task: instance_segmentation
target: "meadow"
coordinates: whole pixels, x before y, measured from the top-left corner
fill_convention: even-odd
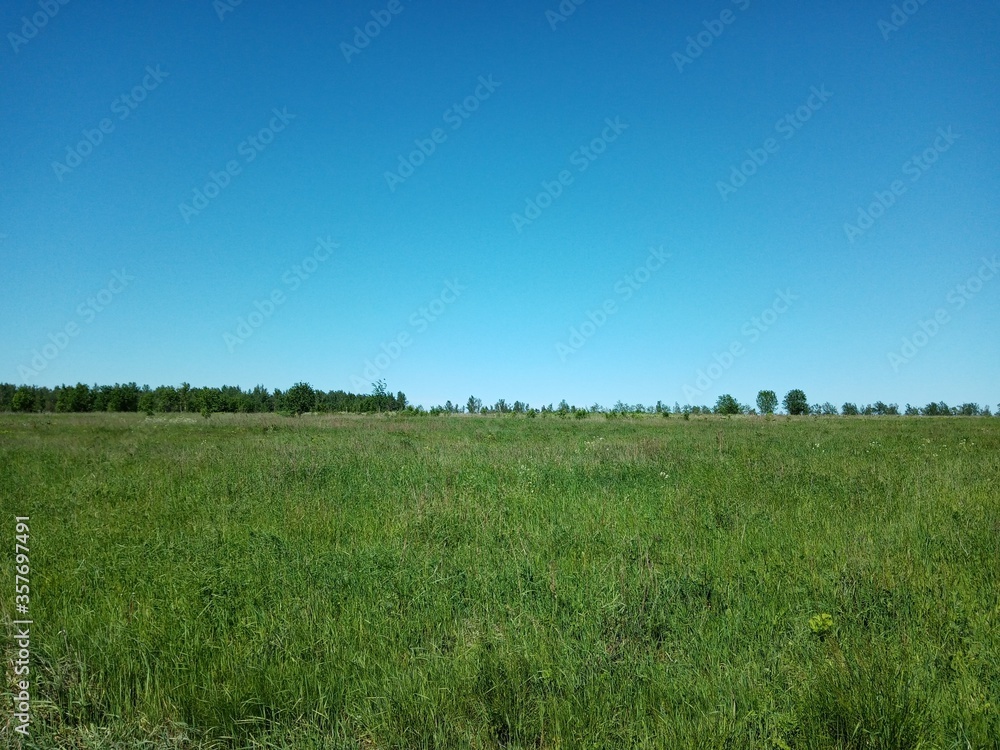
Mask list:
[[[644,417],[627,419],[490,416],[68,415],[0,415],[0,551],[4,569],[0,610],[9,633],[14,613],[14,516],[31,516],[31,736],[26,740],[12,730],[14,642],[4,639],[7,665],[0,745],[27,748],[304,748],[602,748],[949,749],[998,747],[1000,717],[1000,419],[911,417]]]

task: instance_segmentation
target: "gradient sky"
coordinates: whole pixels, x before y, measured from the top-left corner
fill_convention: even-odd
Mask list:
[[[46,385],[77,382],[287,387],[302,379],[321,389],[368,390],[373,375],[425,406],[469,397],[548,403],[712,403],[724,392],[751,404],[758,390],[802,388],[813,402],[1000,401],[1000,270],[990,270],[999,252],[1000,10],[996,3],[909,2],[894,21],[891,1],[836,4],[717,0],[657,8],[648,3],[587,0],[563,17],[558,2],[435,2],[431,0],[273,4],[258,0],[63,4],[14,1],[0,12],[3,103],[0,113],[0,381]],[[529,222],[515,219],[545,186],[558,194]],[[433,152],[401,180],[387,178],[419,145]],[[847,231],[878,195],[889,205],[861,232]],[[733,191],[719,189],[751,156],[746,182]],[[224,186],[192,212],[212,173]],[[366,22],[378,35],[351,44]],[[664,259],[641,271],[657,247]]]

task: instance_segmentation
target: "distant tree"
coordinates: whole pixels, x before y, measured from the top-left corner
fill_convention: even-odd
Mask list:
[[[914,407],[907,403],[905,407],[905,416],[916,416],[920,414],[920,410],[918,408]]]
[[[471,414],[479,413],[482,408],[482,401],[474,396],[470,396],[467,402],[466,407],[466,411]]]
[[[181,400],[179,391],[174,386],[162,386],[154,389],[154,394],[155,404],[154,411],[169,412],[177,412],[181,410]]]
[[[316,394],[312,386],[304,382],[299,382],[292,386],[284,395],[284,405],[286,410],[298,415],[314,410],[316,402]]]
[[[12,402],[12,409],[17,412],[30,412],[39,411],[38,404],[37,391],[36,387],[23,385],[18,387],[13,395]]]
[[[737,400],[730,394],[722,394],[718,399],[714,410],[716,414],[731,415],[741,413],[741,407]]]
[[[944,402],[937,403],[931,402],[924,407],[922,411],[923,415],[928,416],[943,416],[950,415],[950,411]]]
[[[106,407],[109,411],[124,412],[136,412],[138,409],[140,390],[136,383],[132,382],[127,384],[116,384],[110,388],[108,402]]]
[[[12,400],[17,387],[12,384],[3,383],[0,386],[0,411],[12,411]]]
[[[155,411],[156,402],[154,393],[146,385],[143,391],[141,392],[138,405],[139,411],[151,416]]]
[[[821,412],[823,415],[834,416],[839,414],[838,410],[836,406],[829,402],[825,402],[821,408]]]
[[[92,408],[92,398],[90,388],[86,384],[78,383],[75,387],[63,386],[58,390],[56,401],[56,411],[69,412],[89,412]]]
[[[773,390],[761,390],[757,395],[756,403],[761,414],[773,414],[778,405],[778,398]]]
[[[806,395],[801,389],[793,389],[786,394],[783,401],[783,405],[789,415],[802,415],[808,413],[809,407]]]

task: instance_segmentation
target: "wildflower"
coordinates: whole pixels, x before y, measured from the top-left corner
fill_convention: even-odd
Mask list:
[[[834,621],[832,617],[829,613],[821,613],[810,618],[808,622],[809,627],[812,632],[821,639],[823,639],[832,632],[834,625]]]

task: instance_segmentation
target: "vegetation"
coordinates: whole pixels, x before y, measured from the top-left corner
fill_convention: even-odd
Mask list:
[[[757,412],[728,393],[719,397],[714,407],[675,403],[672,409],[659,400],[655,405],[629,404],[619,401],[609,409],[596,403],[586,408],[562,401],[555,407],[551,404],[535,409],[525,402],[500,399],[491,406],[471,395],[463,407],[450,401],[426,410],[419,406],[410,405],[401,390],[394,396],[388,392],[385,381],[374,383],[372,394],[355,394],[337,390],[326,392],[315,389],[308,383],[300,382],[283,392],[277,389],[272,392],[259,384],[250,392],[234,386],[192,388],[187,382],[179,386],[140,387],[134,383],[109,385],[63,385],[54,387],[0,384],[0,412],[57,413],[115,412],[174,413],[282,413],[300,415],[306,413],[361,413],[402,412],[435,415],[464,413],[490,414],[579,416],[579,412],[604,414],[614,417],[654,414],[666,415],[739,414],[773,414],[779,403],[774,390],[761,390],[757,396]],[[796,389],[786,393],[783,403],[787,413],[792,415],[899,416],[898,405],[879,402],[861,407],[846,402],[840,410],[830,402],[810,406],[803,391]],[[990,407],[971,403],[950,407],[942,401],[919,408],[906,404],[906,416],[993,416]]]
[[[733,415],[742,413],[744,409],[734,397],[729,394],[724,394],[718,398],[714,413],[728,415]]]
[[[530,419],[531,411],[475,418],[420,418],[413,412],[343,416],[78,414],[0,416],[0,513],[31,516],[33,747],[46,748],[613,748],[986,748],[1000,738],[1000,588],[999,421],[926,418],[859,419],[633,418]],[[13,594],[0,597],[3,620],[13,620]],[[18,746],[9,724],[0,728],[0,746]],[[13,591],[13,566],[5,564],[8,593]]]
[[[778,405],[778,400],[774,390],[762,390],[758,393],[756,401],[758,409],[761,414],[773,414]]]
[[[793,389],[786,394],[783,401],[783,405],[788,414],[793,415],[797,415],[808,414],[810,410],[805,393],[800,389]]]
[[[192,388],[187,382],[180,386],[140,387],[135,383],[89,386],[80,382],[74,386],[61,385],[54,388],[24,385],[0,384],[0,411],[27,412],[106,412],[185,413],[257,413],[284,412],[298,414],[309,412],[350,412],[359,413],[404,410],[408,401],[402,392],[392,395],[386,391],[384,382],[378,381],[370,394],[362,395],[339,391],[322,392],[305,383],[297,383],[284,392],[277,389],[272,392],[260,385],[248,392],[234,386]]]

